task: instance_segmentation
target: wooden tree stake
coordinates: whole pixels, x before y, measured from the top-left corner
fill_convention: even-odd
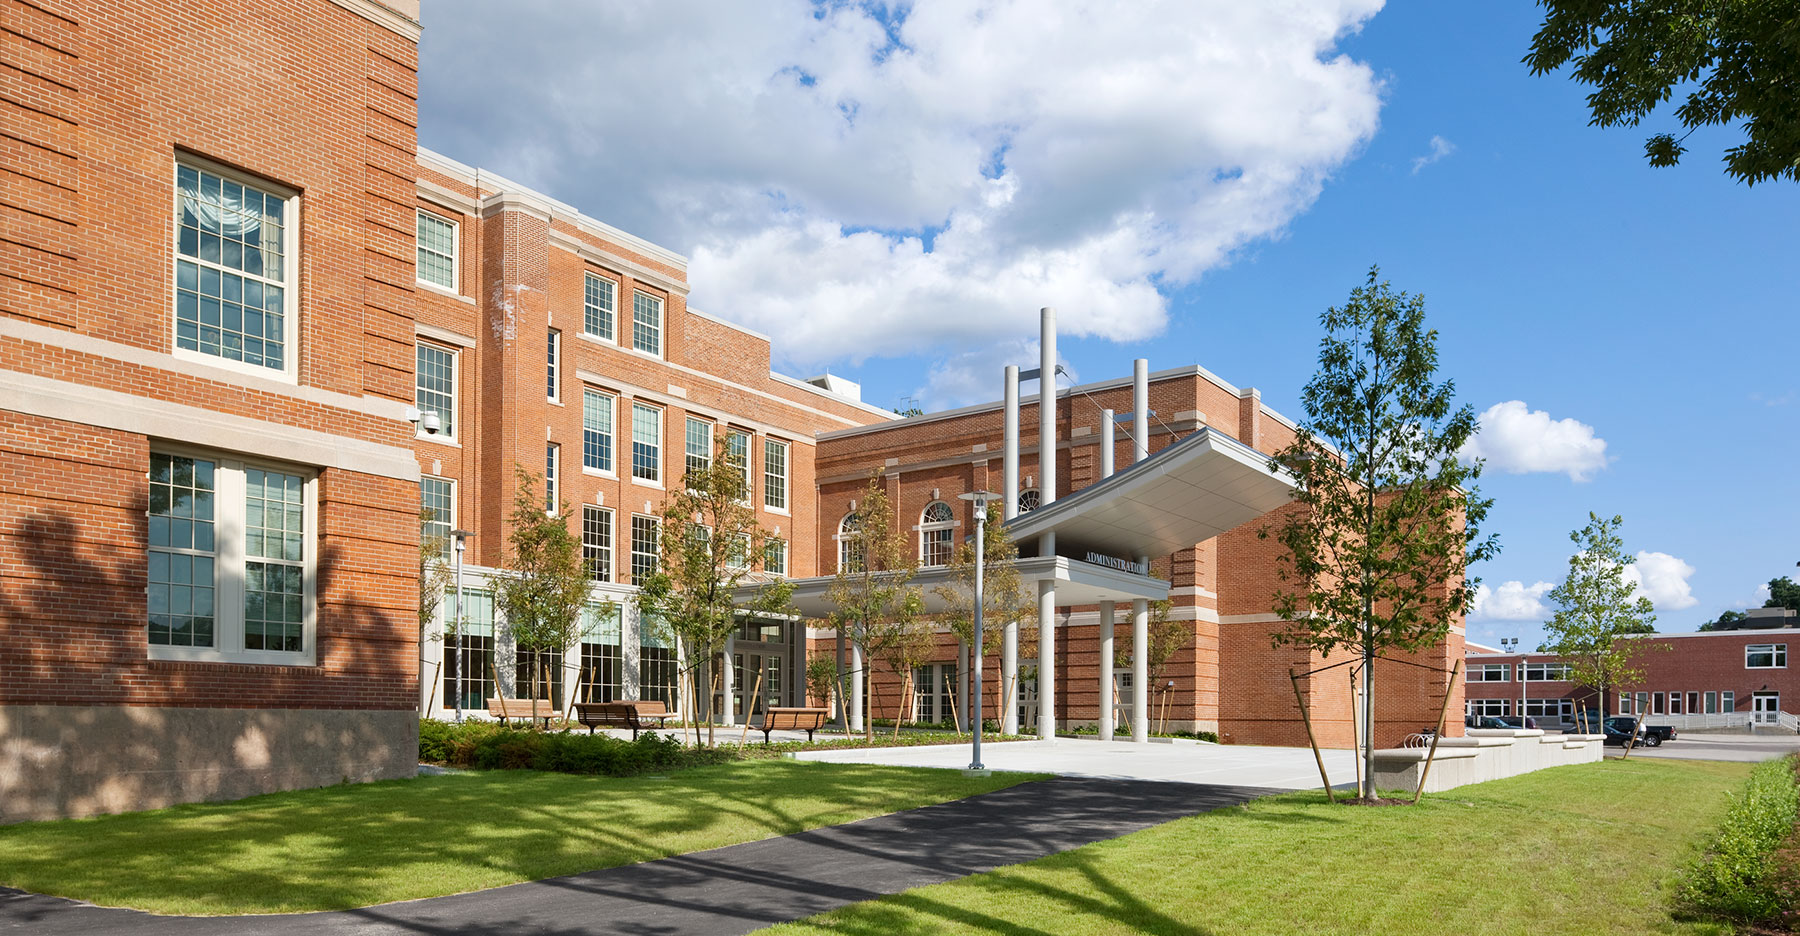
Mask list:
[[[1412,804],[1417,805],[1422,797],[1423,790],[1434,759],[1439,740],[1441,738],[1450,701],[1457,679],[1460,674],[1463,661],[1459,659],[1453,664],[1428,756],[1422,769],[1419,785]]]
[[[1320,773],[1323,786],[1330,803],[1335,804],[1335,795],[1329,780],[1319,747],[1315,738],[1306,706],[1298,684],[1298,678],[1290,667],[1290,678],[1307,735]]]

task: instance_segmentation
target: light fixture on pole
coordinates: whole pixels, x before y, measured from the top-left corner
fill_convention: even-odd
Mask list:
[[[1519,660],[1517,671],[1521,687],[1520,706],[1518,712],[1521,730],[1526,727],[1526,698],[1525,683],[1528,677],[1523,654]],[[1516,636],[1509,638],[1502,638],[1500,642],[1506,652],[1511,653],[1518,648],[1520,641]]]
[[[958,495],[959,499],[972,502],[975,512],[975,572],[973,606],[973,626],[972,719],[972,760],[968,770],[973,771],[985,771],[981,756],[983,721],[982,711],[984,658],[983,642],[984,614],[984,578],[985,570],[984,547],[988,502],[998,496],[991,492],[983,490]]]
[[[463,679],[467,661],[462,651],[463,607],[463,588],[462,569],[466,538],[475,534],[467,530],[457,529],[450,532],[453,543],[455,578],[454,628],[456,644],[452,651],[456,666],[455,701],[455,720],[460,723],[462,718]]]

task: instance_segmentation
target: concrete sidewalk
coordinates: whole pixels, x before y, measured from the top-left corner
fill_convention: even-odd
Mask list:
[[[628,866],[471,893],[339,912],[237,917],[165,917],[0,889],[0,933],[62,936],[130,933],[145,936],[278,936],[525,933],[564,936],[595,934],[738,934],[881,896],[1027,861],[1219,807],[1241,803],[1273,791],[1235,786],[1055,778],[955,801],[833,827]]]

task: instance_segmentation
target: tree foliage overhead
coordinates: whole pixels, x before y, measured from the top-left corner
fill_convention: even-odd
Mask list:
[[[589,596],[589,577],[581,559],[580,542],[567,526],[567,504],[559,504],[555,514],[546,510],[543,496],[538,493],[539,477],[515,465],[517,478],[508,541],[508,574],[496,578],[494,588],[497,605],[503,612],[519,653],[531,655],[529,698],[539,698],[537,682],[543,653],[565,653],[578,642],[583,628],[582,613]]]
[[[873,693],[871,661],[887,657],[889,649],[924,622],[924,596],[912,580],[918,572],[918,558],[905,531],[899,528],[880,472],[872,474],[854,509],[852,520],[844,534],[850,538],[839,551],[846,561],[841,561],[825,596],[835,609],[829,616],[831,625],[862,653],[862,671],[848,674],[853,679],[863,679],[868,692]],[[868,738],[873,736],[873,719],[864,722]]]
[[[1600,692],[1603,710],[1606,690],[1637,685],[1644,677],[1638,658],[1647,642],[1623,639],[1628,635],[1654,632],[1653,605],[1626,576],[1626,570],[1634,560],[1619,535],[1623,517],[1604,518],[1590,512],[1587,525],[1569,535],[1578,550],[1569,560],[1567,576],[1548,594],[1557,609],[1544,626],[1548,638],[1543,650],[1557,655],[1569,665],[1571,681]]]
[[[1766,584],[1771,594],[1762,607],[1769,608],[1783,608],[1800,610],[1800,585],[1787,576],[1782,576],[1771,580]],[[1734,610],[1726,610],[1713,620],[1700,625],[1699,630],[1708,631],[1728,629],[1728,625],[1747,619],[1747,614]]]
[[[1746,141],[1725,151],[1726,174],[1751,185],[1774,178],[1800,182],[1800,108],[1794,105],[1800,90],[1800,0],[1539,0],[1547,13],[1523,61],[1534,75],[1544,75],[1573,62],[1572,78],[1593,87],[1588,99],[1593,126],[1635,126],[1682,91],[1686,98],[1674,109],[1684,133],[1659,132],[1646,140],[1646,155],[1652,167],[1674,166],[1683,154],[1685,137],[1704,126],[1742,123]]]

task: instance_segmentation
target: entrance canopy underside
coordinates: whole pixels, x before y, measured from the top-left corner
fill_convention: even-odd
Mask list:
[[[1027,596],[1037,595],[1038,583],[1048,580],[1054,583],[1057,605],[1061,607],[1098,604],[1103,601],[1128,602],[1135,599],[1160,600],[1168,596],[1169,582],[1154,578],[1066,557],[1054,556],[1019,559],[1016,564]],[[792,604],[796,613],[805,618],[824,618],[837,609],[827,596],[834,580],[831,575],[795,580]],[[923,591],[928,614],[947,610],[947,603],[938,592],[940,586],[957,587],[948,568],[922,569],[909,583]]]

